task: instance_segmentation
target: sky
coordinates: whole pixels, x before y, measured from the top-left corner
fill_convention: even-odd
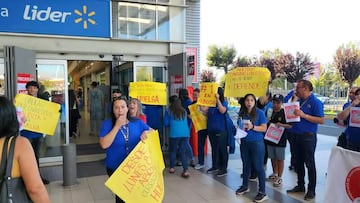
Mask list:
[[[201,0],[201,59],[200,64],[202,70],[206,65],[206,56],[209,45],[214,44],[221,46],[228,45],[234,45],[238,55],[245,56],[259,56],[260,50],[273,50],[277,48],[284,52],[288,52],[294,54],[298,51],[302,53],[309,53],[312,59],[323,64],[332,62],[333,57],[338,47],[349,42],[360,43],[360,1],[356,0],[249,0]]]

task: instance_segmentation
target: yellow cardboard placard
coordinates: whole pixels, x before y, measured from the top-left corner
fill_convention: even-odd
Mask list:
[[[26,94],[17,94],[15,97],[15,106],[21,107],[26,121],[24,127],[24,129],[40,133],[43,133],[47,135],[54,135],[58,122],[60,115],[60,106],[59,104],[40,99]]]
[[[196,103],[188,106],[190,113],[192,121],[192,122],[194,125],[195,129],[197,132],[201,130],[207,129],[207,118],[199,109],[199,105]]]
[[[137,203],[141,202],[152,203],[157,203],[162,202],[164,195],[164,187],[163,170],[165,167],[163,157],[160,146],[158,131],[152,131],[144,142],[139,142],[139,143],[105,183],[106,186],[114,193],[127,203]]]
[[[144,81],[146,82],[130,82],[129,91],[129,93],[130,97],[139,99],[143,104],[156,105],[166,105],[167,103],[167,95],[166,84],[164,83],[154,82],[150,82]]]
[[[216,105],[216,99],[215,95],[216,95],[219,84],[212,82],[202,82],[204,83],[200,83],[200,93],[197,103],[199,105],[211,107],[215,107]]]
[[[249,93],[251,93],[258,97],[266,95],[266,91],[268,90],[268,85],[270,77],[270,72],[267,68],[261,67],[238,67],[226,73],[225,86],[225,91],[224,93],[225,97],[242,97]]]

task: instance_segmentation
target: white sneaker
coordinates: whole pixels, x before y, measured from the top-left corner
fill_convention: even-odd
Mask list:
[[[194,168],[197,170],[204,168],[205,168],[205,165],[196,164]]]

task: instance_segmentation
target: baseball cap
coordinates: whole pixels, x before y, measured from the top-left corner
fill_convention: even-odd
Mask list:
[[[279,94],[275,94],[272,98],[273,102],[274,101],[280,102],[278,101],[283,102],[284,99],[283,95]]]

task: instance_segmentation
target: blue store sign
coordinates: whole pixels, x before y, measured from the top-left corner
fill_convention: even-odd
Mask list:
[[[0,0],[0,32],[24,33],[33,34],[60,35],[73,36],[110,38],[110,0]]]

